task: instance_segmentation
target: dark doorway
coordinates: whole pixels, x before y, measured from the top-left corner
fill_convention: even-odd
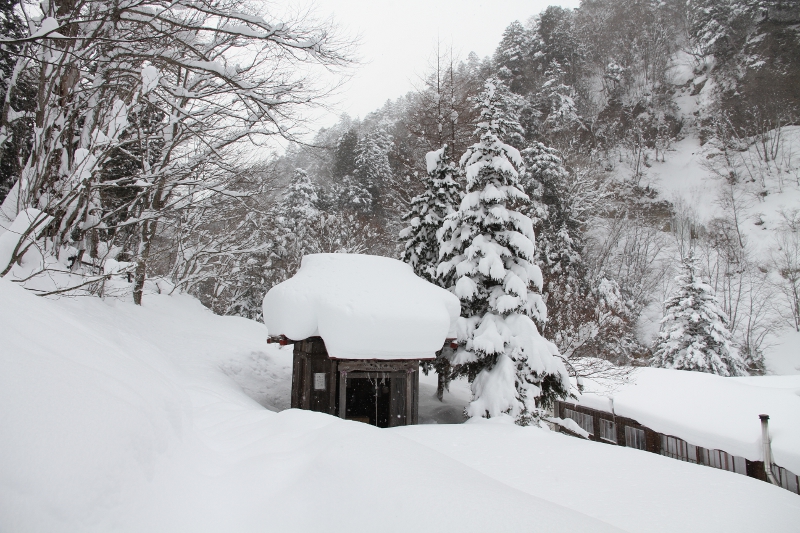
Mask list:
[[[406,424],[405,401],[406,374],[391,372],[352,372],[347,374],[346,381],[345,402],[345,419],[359,421],[383,428]]]

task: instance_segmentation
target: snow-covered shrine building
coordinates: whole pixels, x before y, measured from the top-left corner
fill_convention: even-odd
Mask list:
[[[455,337],[455,327],[460,311],[458,299],[447,291],[416,276],[408,264],[390,258],[355,254],[315,254],[305,256],[296,275],[272,288],[263,299],[264,318],[271,340],[294,345],[291,400],[291,407],[321,412],[382,427],[416,424],[418,418],[420,361],[434,359],[448,340]]]

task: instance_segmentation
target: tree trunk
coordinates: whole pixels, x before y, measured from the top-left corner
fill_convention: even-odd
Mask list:
[[[443,402],[443,395],[446,385],[446,377],[442,372],[437,373],[438,378],[437,389],[437,397],[440,402]]]
[[[452,355],[452,348],[446,347],[437,353],[437,358],[434,363],[434,367],[437,373],[437,398],[441,403],[443,400],[443,393],[449,386],[451,375],[451,365],[448,357]]]
[[[157,226],[157,220],[143,221],[142,234],[142,241],[139,256],[136,262],[136,267],[134,276],[133,299],[136,305],[142,305],[143,286],[146,279],[146,272],[152,240],[155,234]]]

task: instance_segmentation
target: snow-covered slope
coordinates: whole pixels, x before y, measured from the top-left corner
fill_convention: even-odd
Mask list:
[[[775,286],[780,279],[770,259],[779,246],[777,234],[789,225],[796,226],[800,218],[800,126],[785,126],[754,137],[737,138],[733,132],[723,151],[720,141],[714,140],[701,144],[699,118],[708,113],[713,99],[714,83],[704,75],[694,78],[692,58],[680,53],[675,65],[676,103],[684,120],[683,137],[658,156],[651,150],[641,183],[655,188],[661,199],[673,202],[679,217],[687,217],[702,230],[715,231],[710,223],[715,218],[735,220],[751,261],[770,271],[769,284]],[[764,328],[767,321],[773,323],[762,346],[767,374],[800,374],[800,336],[785,318],[776,318],[775,309],[785,306],[782,295],[776,294],[763,308],[756,296],[754,307],[759,309],[758,327]],[[658,328],[658,321],[661,317],[660,302],[655,302],[639,325],[643,340],[650,341]],[[614,170],[616,178],[625,179],[631,177],[631,160],[619,164]],[[733,186],[728,182],[731,177],[735,177]],[[770,290],[766,286],[759,289],[763,292]],[[695,88],[702,88],[697,95]]]
[[[413,426],[391,430],[443,453],[518,490],[572,508],[631,532],[725,532],[796,531],[800,497],[787,491],[741,475],[682,462],[639,450],[597,443],[555,433],[482,420],[458,426]],[[763,502],[784,508],[776,513],[760,508]],[[766,485],[767,492],[762,493],[760,485]]]
[[[800,498],[761,482],[648,454],[579,440],[533,428],[489,424],[441,425],[385,430],[316,413],[292,410],[276,413],[262,407],[236,383],[247,383],[249,393],[274,410],[287,406],[290,350],[265,345],[265,326],[244,319],[214,316],[190,297],[151,295],[142,306],[88,297],[57,300],[41,299],[5,280],[0,284],[0,531],[193,531],[533,531],[664,531],[746,531],[756,529],[766,515],[773,531],[793,531],[800,518]],[[691,514],[663,512],[688,505]]]
[[[654,185],[665,199],[673,201],[680,199],[695,212],[701,223],[708,222],[711,218],[724,216],[721,200],[725,183],[720,174],[735,169],[741,181],[735,186],[736,198],[741,204],[741,226],[750,244],[760,251],[766,251],[773,242],[774,232],[782,222],[781,211],[789,212],[800,209],[800,126],[783,127],[776,142],[778,146],[776,159],[765,163],[759,158],[757,146],[753,145],[746,149],[731,150],[730,165],[726,166],[724,157],[713,143],[701,144],[696,131],[690,128],[686,137],[674,144],[666,154],[664,162],[653,162],[646,175],[648,182]],[[774,129],[769,135],[777,135]]]

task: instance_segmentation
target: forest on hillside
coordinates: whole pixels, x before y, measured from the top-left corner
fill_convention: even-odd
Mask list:
[[[492,57],[458,56],[438,45],[419,88],[360,118],[346,116],[302,143],[292,132],[301,119],[297,111],[327,91],[313,82],[312,68],[349,69],[353,51],[331,30],[299,20],[277,26],[253,15],[245,3],[205,0],[180,15],[153,15],[155,2],[136,2],[116,13],[107,13],[101,2],[55,3],[34,19],[15,1],[0,4],[5,42],[0,63],[5,101],[1,120],[0,200],[36,210],[42,216],[26,230],[34,242],[41,229],[54,259],[34,277],[60,265],[81,278],[73,284],[98,293],[110,275],[129,274],[139,303],[149,280],[167,280],[171,288],[192,293],[216,313],[260,319],[263,294],[296,271],[304,254],[327,252],[367,253],[405,259],[422,276],[451,289],[453,282],[437,267],[446,259],[441,228],[469,192],[462,159],[479,141],[487,87],[504,123],[497,141],[520,152],[519,185],[529,199],[515,207],[534,222],[535,262],[543,272],[539,292],[547,310],[536,317],[541,334],[555,344],[573,376],[598,376],[616,367],[654,362],[652,324],[660,321],[675,290],[674,276],[700,281],[719,302],[718,314],[731,334],[723,340],[743,363],[736,372],[761,373],[769,337],[782,328],[800,329],[800,210],[785,210],[771,255],[754,248],[742,230],[741,203],[767,195],[766,177],[800,181],[783,133],[800,122],[800,3],[783,0],[583,0],[577,10],[552,6],[524,21],[510,21]],[[689,134],[713,149],[707,173],[719,182],[724,215],[703,221],[648,180],[652,166],[671,158],[674,145]],[[242,145],[258,137],[280,136],[290,142],[286,151],[254,161]],[[24,239],[0,270],[4,276],[27,250]],[[230,49],[250,50],[252,64],[232,64]],[[204,23],[209,13],[226,21],[211,32]]]
[[[537,261],[544,273],[543,295],[549,312],[542,330],[583,375],[601,372],[595,357],[618,364],[645,364],[651,355],[650,339],[640,333],[643,316],[653,305],[660,311],[683,259],[689,254],[703,256],[702,277],[713,285],[750,373],[763,371],[763,344],[782,321],[764,307],[768,298],[781,298],[766,271],[776,270],[739,238],[733,198],[726,217],[701,223],[643,180],[653,163],[669,157],[673,143],[689,133],[736,153],[762,139],[763,164],[769,165],[781,129],[800,121],[800,50],[798,5],[786,2],[599,1],[584,1],[578,10],[551,7],[523,22],[510,22],[492,58],[455,58],[445,47],[436,48],[421,87],[358,120],[344,115],[336,125],[319,131],[310,146],[297,144],[273,164],[276,179],[289,181],[287,194],[273,199],[277,225],[270,229],[276,247],[249,265],[252,276],[246,285],[265,289],[293,273],[303,253],[346,251],[412,258],[403,251],[407,239],[397,238],[413,216],[412,199],[424,192],[428,171],[426,153],[446,147],[456,168],[463,152],[476,141],[475,128],[480,110],[474,102],[486,79],[498,79],[507,89],[506,106],[521,128],[503,139],[526,155],[523,189],[532,200],[526,212],[534,221]],[[786,306],[780,310],[788,322],[796,322],[797,244],[780,280],[789,286]],[[230,300],[215,280],[197,291],[220,312],[229,312]],[[711,170],[734,182],[748,179],[733,161]],[[682,93],[703,100],[688,117],[676,100]],[[239,298],[236,310],[257,317],[260,291],[256,290],[248,310]],[[797,212],[787,214],[786,242],[796,238]],[[692,66],[688,76],[675,67],[679,60]],[[463,176],[453,175],[463,190]]]

